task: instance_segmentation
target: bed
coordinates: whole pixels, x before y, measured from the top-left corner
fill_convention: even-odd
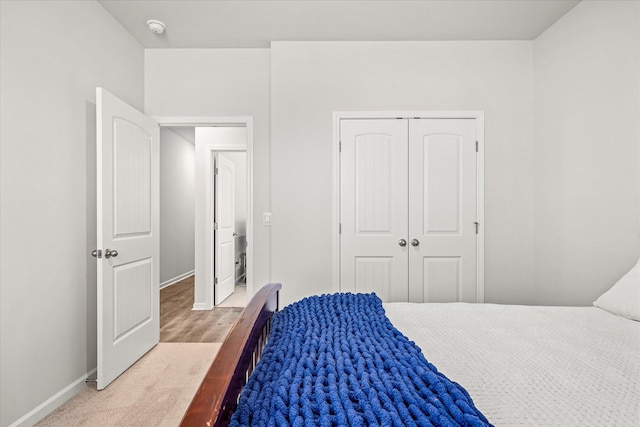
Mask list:
[[[547,307],[453,303],[441,304],[383,303],[382,308],[390,323],[420,349],[425,359],[442,375],[461,387],[470,398],[472,420],[479,420],[477,425],[513,426],[640,426],[640,321],[613,314],[599,307]],[[262,356],[269,358],[271,347],[264,348],[272,327],[272,316],[278,309],[279,284],[271,284],[262,288],[251,301],[230,332],[182,420],[181,426],[245,425],[248,418],[241,417],[253,403],[256,378],[264,365],[258,363]],[[406,425],[400,420],[355,423],[340,421],[334,415],[332,423],[318,423],[290,419],[270,420],[271,425],[348,425]],[[632,291],[622,294],[623,304],[640,305],[640,294],[636,294],[640,276],[633,276],[627,284]],[[448,424],[444,422],[439,425],[465,425],[464,422]]]

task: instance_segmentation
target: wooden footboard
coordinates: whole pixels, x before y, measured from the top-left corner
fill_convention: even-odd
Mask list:
[[[232,327],[194,397],[181,422],[181,426],[199,427],[204,426],[227,426],[236,407],[239,394],[260,358],[271,327],[271,317],[278,308],[278,292],[281,288],[281,284],[275,283],[267,285],[260,289],[248,304]]]

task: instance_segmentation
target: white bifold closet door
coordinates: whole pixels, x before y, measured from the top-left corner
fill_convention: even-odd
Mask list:
[[[341,151],[340,156],[341,203],[340,272],[341,291],[376,292],[384,302],[406,301],[415,302],[447,302],[458,301],[475,302],[477,285],[476,220],[476,119],[342,119],[340,126]]]

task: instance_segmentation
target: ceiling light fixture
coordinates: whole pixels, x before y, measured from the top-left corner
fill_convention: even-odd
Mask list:
[[[150,19],[147,21],[147,25],[152,32],[156,34],[162,34],[167,26],[161,21],[156,19]]]

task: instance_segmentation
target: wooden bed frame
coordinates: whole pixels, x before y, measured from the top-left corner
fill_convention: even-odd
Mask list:
[[[276,282],[262,287],[251,300],[233,325],[190,404],[179,426],[187,427],[216,426],[225,426],[229,424],[232,415],[236,408],[239,395],[247,380],[261,357],[263,348],[266,344],[271,327],[271,317],[278,309],[278,293],[282,285]]]

